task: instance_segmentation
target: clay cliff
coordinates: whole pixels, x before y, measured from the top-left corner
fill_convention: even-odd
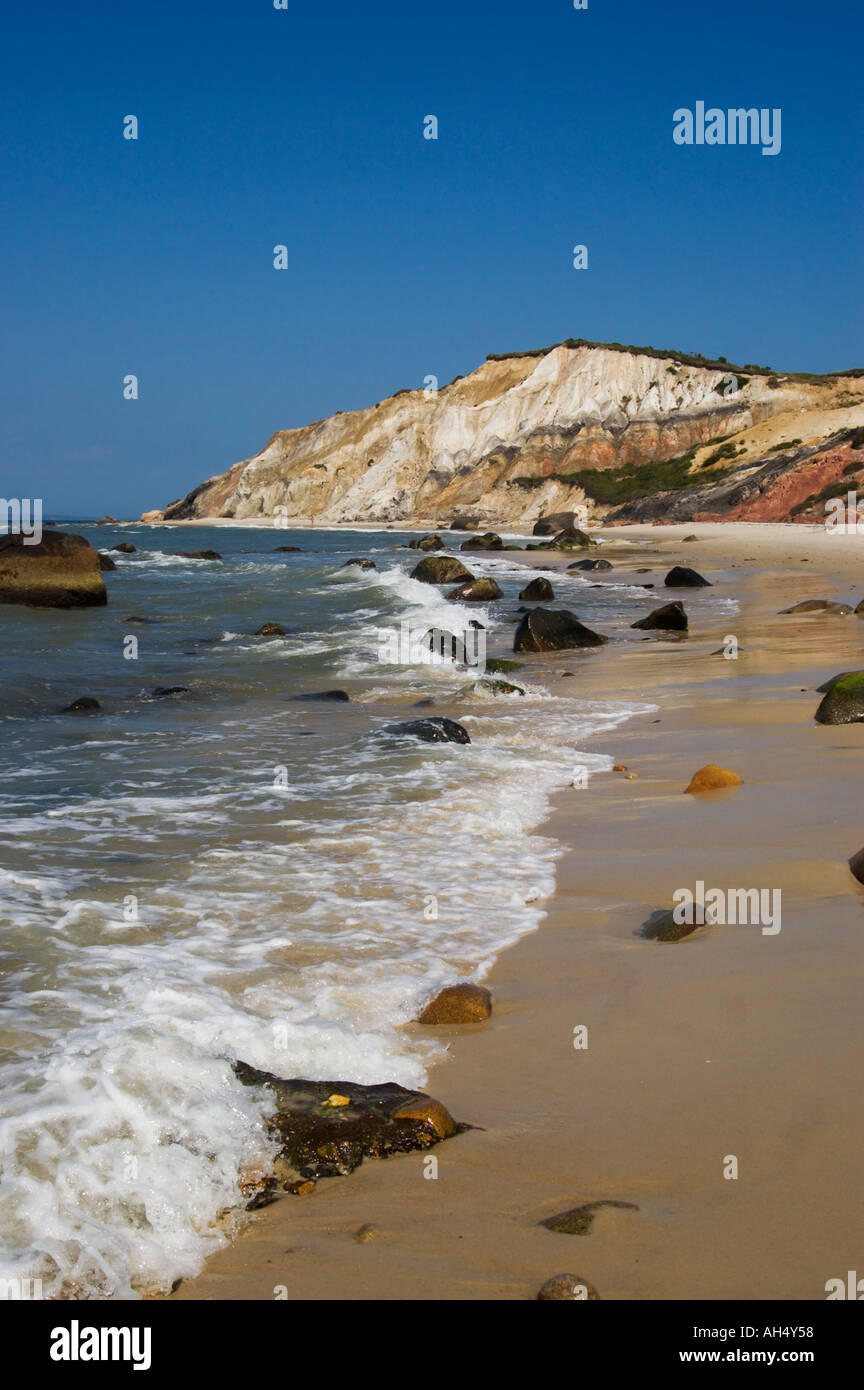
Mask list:
[[[260,452],[194,488],[187,497],[143,518],[174,520],[213,518],[305,520],[313,516],[317,523],[417,521],[443,522],[457,514],[469,514],[481,524],[526,525],[541,515],[583,506],[598,519],[618,514],[640,498],[685,492],[774,459],[772,450],[789,439],[810,448],[864,423],[864,381],[859,370],[822,376],[774,373],[769,368],[743,367],[674,353],[570,341],[542,351],[488,358],[477,370],[436,391],[403,391],[367,409],[342,413],[298,429],[277,431]]]

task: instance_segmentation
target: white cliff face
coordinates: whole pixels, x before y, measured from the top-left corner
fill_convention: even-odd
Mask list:
[[[340,414],[304,428],[277,432],[261,452],[198,488],[183,502],[166,508],[166,519],[217,517],[303,519],[314,516],[317,522],[366,522],[448,517],[466,511],[491,524],[533,520],[544,512],[572,507],[586,499],[581,489],[549,475],[670,458],[712,438],[745,430],[773,413],[809,403],[808,396],[821,388],[788,381],[769,388],[766,376],[752,376],[742,387],[719,369],[684,366],[675,360],[604,348],[561,346],[545,354],[492,361],[437,392],[404,392],[367,410]],[[530,487],[513,481],[525,477],[549,481]]]

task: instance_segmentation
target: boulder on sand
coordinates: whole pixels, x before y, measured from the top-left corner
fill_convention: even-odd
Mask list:
[[[844,674],[827,683],[828,688],[815,714],[816,722],[826,725],[837,725],[864,722],[864,670]]]
[[[98,552],[82,537],[74,534],[53,530],[44,533],[39,544],[26,544],[20,533],[0,537],[0,602],[38,607],[71,608],[105,605],[108,595],[101,575]]]
[[[482,986],[470,983],[458,983],[442,990],[428,1003],[418,1018],[419,1023],[429,1025],[438,1025],[482,1022],[490,1017],[492,1010],[492,999],[491,992]]]
[[[455,583],[459,584],[472,581],[475,577],[455,556],[426,556],[411,572],[410,577],[422,582],[433,584]]]
[[[573,648],[601,646],[608,641],[607,637],[594,632],[583,625],[574,614],[566,610],[553,610],[538,608],[526,614],[519,624],[514,639],[514,652],[540,652]]]
[[[860,849],[849,861],[849,866],[851,871],[854,876],[860,883],[864,884],[864,849]]]
[[[502,591],[497,582],[490,578],[480,576],[450,592],[446,595],[447,601],[482,602],[488,602],[502,597]]]
[[[474,536],[463,542],[460,547],[461,551],[476,550],[488,550],[503,549],[503,543],[501,537],[495,533],[488,532],[480,535]]]
[[[567,566],[567,570],[610,570],[614,567],[611,562],[602,558],[582,559]]]
[[[530,601],[549,601],[554,600],[554,590],[549,580],[543,577],[536,577],[528,583],[518,595],[519,599]]]
[[[731,787],[743,785],[743,779],[736,773],[717,765],[706,765],[694,774],[689,785],[685,788],[685,793],[701,793]]]
[[[688,619],[681,601],[675,601],[654,610],[644,618],[631,624],[632,629],[654,630],[688,631]]]
[[[593,1285],[580,1277],[572,1274],[564,1273],[552,1277],[543,1284],[537,1295],[537,1301],[599,1301],[600,1297]]]
[[[780,611],[780,615],[816,613],[820,613],[845,616],[853,612],[852,605],[823,599],[811,599],[799,603],[786,609]]]
[[[545,516],[541,516],[533,526],[532,532],[533,536],[551,536],[563,530],[575,529],[576,515],[574,511],[566,511]]]
[[[565,549],[582,549],[596,546],[597,542],[585,532],[576,527],[570,526],[563,529],[553,537],[550,548]]]
[[[696,571],[688,567],[674,566],[667,574],[664,581],[665,587],[696,587],[711,586],[711,582],[706,579]]]

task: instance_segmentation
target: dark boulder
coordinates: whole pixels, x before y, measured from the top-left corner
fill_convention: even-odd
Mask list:
[[[574,511],[567,511],[540,517],[533,527],[532,532],[533,536],[552,536],[563,530],[575,529],[576,515]]]
[[[514,652],[539,652],[584,647],[594,647],[602,645],[608,640],[605,636],[596,633],[584,626],[575,615],[565,609],[560,611],[538,608],[529,612],[521,621],[514,637]]]
[[[666,587],[696,587],[711,586],[711,582],[706,579],[696,571],[688,567],[674,566],[667,574],[664,581]]]
[[[101,572],[111,572],[117,570],[117,565],[111,558],[109,554],[102,552],[98,552],[99,568]]]
[[[347,702],[351,699],[348,693],[340,689],[302,693],[291,698],[297,701],[318,701]]]
[[[268,637],[277,636],[286,636],[285,630],[279,623],[273,622],[266,622],[253,634],[256,636],[264,636]]]
[[[274,547],[274,553],[298,553],[302,550],[299,546],[286,545],[281,546]]]
[[[60,713],[94,713],[102,711],[99,701],[91,697],[80,697],[67,706],[61,709]]]
[[[354,566],[363,570],[372,571],[376,570],[377,566],[375,562],[368,558],[352,558],[345,562],[342,568]]]
[[[550,581],[543,577],[536,577],[527,584],[520,592],[518,596],[521,600],[536,601],[549,601],[554,600],[555,595]]]
[[[470,744],[471,740],[466,729],[454,720],[444,717],[431,717],[387,726],[382,732],[391,736],[417,738],[425,742],[434,743],[447,743]]]
[[[455,531],[474,530],[479,524],[479,518],[473,516],[463,515],[456,515],[452,520],[448,529]]]
[[[172,686],[168,687],[157,687],[152,690],[152,699],[165,699],[175,697],[182,694],[190,693],[190,688],[183,686]]]
[[[411,572],[411,577],[424,583],[437,584],[454,583],[461,584],[476,578],[455,556],[447,556],[426,556]]]
[[[487,532],[480,535],[472,536],[461,544],[460,549],[464,551],[475,550],[492,550],[503,549],[503,542],[500,536],[491,532]]]
[[[631,627],[635,629],[653,630],[688,631],[688,619],[681,601],[675,601],[654,610],[644,618],[633,623]]]
[[[214,550],[197,550],[190,552],[174,552],[178,557],[212,561],[221,560],[223,556]]]
[[[855,853],[849,861],[849,866],[851,871],[854,876],[860,883],[864,884],[864,848]]]
[[[136,547],[130,542],[121,542],[110,548],[115,552],[129,554],[136,553]]]
[[[108,600],[97,551],[81,536],[60,531],[51,531],[43,534],[39,544],[25,544],[25,537],[20,533],[0,536],[0,602],[38,607],[73,608],[104,605]]]
[[[581,549],[596,546],[597,542],[581,529],[574,527],[567,527],[554,536],[550,548],[569,550],[570,549]]]
[[[607,571],[613,568],[612,562],[602,558],[588,558],[573,563],[567,566],[567,570],[602,570]]]

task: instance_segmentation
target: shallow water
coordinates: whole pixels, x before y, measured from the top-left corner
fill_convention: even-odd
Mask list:
[[[0,974],[4,1092],[0,1117],[0,1275],[42,1277],[45,1296],[134,1297],[194,1273],[232,1228],[223,1215],[239,1206],[238,1176],[268,1163],[261,1098],[238,1084],[230,1067],[235,1058],[286,1076],[422,1085],[442,1045],[401,1030],[435,988],[456,978],[482,978],[499,951],[539,924],[562,848],[541,830],[555,790],[610,763],[584,747],[591,733],[628,719],[637,706],[579,699],[578,663],[605,659],[599,651],[568,654],[575,694],[556,699],[524,668],[525,697],[471,693],[474,674],[451,665],[382,663],[383,636],[407,622],[414,633],[479,620],[487,626],[488,655],[510,655],[518,591],[533,573],[506,557],[464,557],[474,573],[495,574],[506,598],[492,607],[447,604],[440,589],[409,579],[418,553],[395,547],[395,534],[235,528],[73,527],[100,549],[130,539],[139,549],[105,577],[110,599],[106,609],[61,613],[4,606],[0,693]],[[588,577],[553,577],[558,602],[613,638],[641,640],[628,624],[662,599],[628,586],[593,588]],[[457,716],[470,732],[471,746],[389,741],[382,727],[427,713]],[[101,701],[99,715],[59,714],[61,707],[85,694]],[[351,703],[295,700],[300,694],[339,687]],[[180,560],[173,551],[213,548],[223,562]],[[688,610],[726,603],[703,590],[687,596]],[[341,568],[351,555],[374,557],[377,572]],[[252,637],[265,620],[282,623],[286,637]],[[177,685],[189,693],[154,700],[153,688]],[[303,547],[299,554],[275,553],[285,543]]]

